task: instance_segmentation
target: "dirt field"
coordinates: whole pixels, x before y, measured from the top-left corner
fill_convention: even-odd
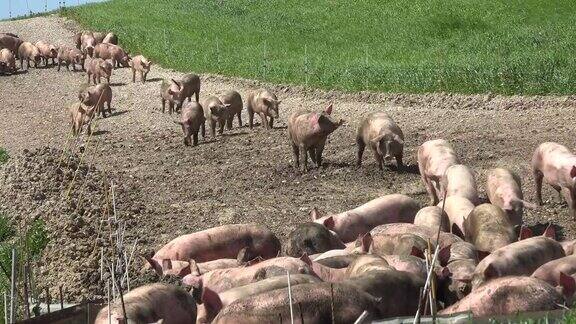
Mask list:
[[[398,173],[393,167],[379,172],[370,152],[366,152],[362,169],[355,168],[355,132],[360,120],[371,112],[386,111],[397,121],[406,136],[405,161],[415,169],[417,146],[428,139],[443,138],[452,142],[461,160],[475,170],[482,194],[487,170],[493,167],[509,167],[521,175],[526,199],[533,202],[534,192],[529,160],[535,147],[543,141],[555,141],[574,149],[576,105],[575,97],[506,97],[487,94],[470,96],[443,94],[420,95],[324,92],[290,86],[271,86],[282,100],[280,121],[268,132],[258,125],[253,131],[234,123],[234,129],[215,139],[209,138],[196,147],[184,147],[180,127],[172,122],[177,116],[160,113],[159,89],[162,77],[179,77],[180,73],[153,66],[146,84],[132,83],[130,69],[115,70],[112,78],[114,115],[98,121],[97,134],[88,148],[88,162],[93,160],[96,167],[126,182],[125,188],[135,188],[134,194],[124,195],[124,199],[133,199],[130,205],[141,205],[141,209],[119,210],[120,214],[134,219],[133,227],[129,228],[130,236],[142,239],[141,249],[156,248],[178,235],[230,223],[256,222],[266,225],[284,239],[295,224],[308,220],[308,211],[315,206],[326,212],[340,212],[382,195],[393,193],[407,194],[424,204],[428,199],[418,173]],[[65,106],[77,99],[77,89],[86,79],[86,73],[33,67],[28,72],[12,76],[0,76],[0,147],[6,148],[13,157],[21,154],[22,150],[47,146],[63,148],[69,144],[69,122]],[[286,120],[289,114],[299,109],[319,110],[333,102],[335,118],[344,118],[347,122],[331,136],[324,152],[325,166],[304,174],[292,168],[292,153],[287,139]],[[32,42],[42,39],[58,44],[71,44],[76,25],[57,17],[48,17],[0,23],[0,31],[15,33]],[[576,229],[565,204],[558,203],[554,192],[547,187],[543,194],[547,201],[542,209],[527,212],[525,219],[531,223],[551,221],[564,227],[567,237],[576,238]],[[242,94],[261,85],[251,81],[203,75],[201,98],[235,88]],[[11,202],[2,202],[9,210]],[[244,110],[243,121],[249,120]]]

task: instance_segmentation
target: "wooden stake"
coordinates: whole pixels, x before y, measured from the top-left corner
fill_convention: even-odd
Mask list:
[[[8,292],[4,291],[4,323],[9,323],[8,320],[9,320],[8,305],[8,298],[7,293]]]
[[[24,292],[24,318],[29,320],[30,316],[29,300],[28,285],[28,280],[27,280],[29,268],[28,269],[29,264],[24,264],[24,276],[23,280]]]
[[[50,308],[51,300],[50,296],[49,289],[47,286],[45,290],[46,292],[46,298],[47,308],[47,312],[49,313],[51,312]]]
[[[59,293],[60,301],[61,311],[64,307],[64,303],[63,292],[63,287],[61,286],[59,286]]]
[[[16,263],[17,259],[16,250],[12,248],[12,264],[11,281],[10,304],[10,314],[9,321],[10,323],[14,323],[17,319],[17,315],[14,313],[16,313],[17,305],[16,306],[17,300],[15,295],[16,293]]]
[[[288,270],[287,271],[288,290],[289,301],[289,305],[291,321],[291,324],[294,324],[293,308],[292,303],[291,287],[290,280],[290,274]]]
[[[108,323],[111,324],[111,311],[110,306],[111,308],[110,295],[110,282],[108,279],[106,283],[107,291],[107,297],[108,309],[107,307],[108,313]]]

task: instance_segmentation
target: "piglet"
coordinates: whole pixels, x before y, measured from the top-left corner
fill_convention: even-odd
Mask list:
[[[9,50],[14,54],[18,53],[18,50],[20,46],[23,42],[19,37],[15,37],[16,35],[8,33],[4,33],[0,34],[0,49],[5,48]]]
[[[202,105],[204,110],[205,117],[207,122],[210,127],[210,133],[212,138],[215,138],[216,134],[216,127],[218,123],[219,129],[218,133],[223,134],[224,129],[226,121],[229,119],[229,113],[228,108],[230,107],[229,104],[224,104],[215,96],[210,96],[204,101]]]
[[[81,46],[79,48],[86,57],[92,57],[94,56],[95,46],[98,44],[92,32],[85,32],[81,34],[80,39]]]
[[[108,84],[110,84],[110,78],[112,74],[113,66],[109,61],[98,58],[91,58],[86,60],[86,70],[88,81],[86,82],[90,83],[91,81],[95,84],[101,84],[101,78],[106,78]]]
[[[382,170],[384,162],[395,158],[398,168],[402,168],[403,164],[402,160],[403,156],[404,136],[400,128],[389,115],[383,112],[377,112],[369,115],[362,121],[358,129],[356,137],[357,153],[357,166],[360,166],[362,162],[362,156],[366,146],[370,147],[378,164],[380,170]]]
[[[87,126],[88,133],[91,133],[91,121],[94,116],[95,108],[93,107],[87,107],[83,105],[84,104],[80,103],[71,104],[68,108],[68,110],[71,122],[71,127],[73,136],[77,136],[81,131],[84,125],[88,125]]]
[[[455,164],[446,169],[445,178],[444,182],[446,183],[446,197],[456,196],[466,198],[474,205],[478,204],[479,199],[478,196],[477,187],[474,175],[470,168],[461,164]]]
[[[564,251],[559,243],[554,240],[547,237],[532,237],[508,245],[498,249],[483,259],[477,266],[473,275],[472,284],[474,290],[483,283],[487,281],[495,278],[513,275],[530,275],[539,267],[548,262],[565,256]]]
[[[15,58],[13,54],[9,49],[5,48],[4,49],[0,49],[0,62],[1,62],[5,63],[7,71],[13,74],[17,71]]]
[[[29,42],[23,42],[18,49],[18,57],[20,61],[21,69],[24,69],[23,63],[25,59],[27,63],[27,70],[30,66],[30,60],[34,61],[34,65],[37,69],[41,59],[41,54],[39,50],[36,46]]]
[[[76,65],[80,65],[82,70],[86,69],[85,68],[85,57],[83,53],[79,50],[74,48],[69,48],[64,46],[59,48],[57,56],[58,67],[57,70],[60,71],[61,65],[65,65],[68,70],[70,70],[69,65],[71,64],[74,72],[76,69]]]
[[[250,129],[253,129],[253,125],[254,115],[257,114],[260,116],[263,126],[267,129],[273,128],[273,123],[275,118],[279,118],[279,105],[282,101],[277,99],[276,95],[267,89],[259,89],[249,93],[247,97],[247,110],[249,118],[249,125]]]
[[[45,63],[45,66],[48,66],[48,60],[52,58],[52,65],[55,65],[55,61],[57,57],[58,53],[58,51],[56,47],[44,41],[38,41],[35,45],[39,50],[41,55],[41,59],[43,59]]]
[[[161,265],[164,259],[186,261],[193,259],[197,262],[202,262],[224,258],[233,258],[238,257],[242,261],[248,261],[258,257],[267,258],[271,258],[276,256],[280,250],[280,243],[277,237],[270,231],[262,226],[254,224],[234,224],[221,226],[190,234],[187,234],[176,238],[162,247],[151,257],[147,256],[147,260],[157,272],[162,273]]]
[[[108,324],[111,316],[111,323],[194,323],[197,315],[197,310],[194,298],[183,289],[175,286],[159,283],[155,283],[136,288],[124,294],[122,300],[115,301],[111,308],[105,307],[98,312],[94,324]]]
[[[434,230],[438,230],[440,228],[441,231],[448,232],[450,231],[450,226],[447,214],[443,212],[441,208],[437,206],[429,206],[423,208],[418,211],[414,218],[414,224],[417,225],[428,227]]]
[[[521,181],[519,176],[510,170],[502,168],[496,168],[488,171],[486,189],[488,197],[491,203],[503,209],[506,213],[512,225],[517,226],[521,226],[522,224],[523,208],[535,208],[536,206],[523,200],[523,196],[521,188]]]
[[[106,43],[101,43],[96,45],[94,49],[94,57],[103,59],[107,60],[111,60],[113,68],[122,67],[128,67],[131,59],[128,53],[121,48],[120,46]]]
[[[421,177],[425,185],[430,198],[431,205],[436,205],[440,199],[444,199],[444,196],[447,189],[446,177],[445,176],[447,170],[450,166],[458,164],[458,159],[451,145],[446,141],[442,139],[438,139],[425,142],[418,148],[418,164]]]
[[[566,201],[569,207],[571,216],[576,220],[576,156],[564,146],[551,142],[546,142],[538,146],[533,155],[531,164],[535,180],[536,190],[536,198],[538,205],[542,205],[542,197],[541,193],[543,180],[554,188],[559,194],[563,194]]]
[[[95,86],[83,85],[80,90],[78,97],[80,101],[85,105],[89,106],[93,106],[97,109],[95,110],[96,115],[100,112],[103,118],[106,118],[105,104],[107,104],[108,108],[107,110],[108,114],[111,114],[112,89],[108,83],[102,83],[104,84],[93,85]]]
[[[118,36],[115,34],[111,32],[110,32],[106,34],[102,41],[102,43],[106,43],[116,45],[118,45]]]
[[[195,101],[199,103],[199,96],[201,85],[201,81],[199,76],[195,74],[184,74],[179,82],[182,89],[181,97],[181,101],[183,101],[187,98],[190,103],[192,95],[195,95]]]
[[[220,101],[225,105],[229,105],[228,108],[229,113],[228,115],[228,119],[226,123],[227,129],[230,130],[232,129],[232,124],[234,116],[237,116],[238,122],[239,127],[243,127],[242,126],[241,112],[243,107],[243,102],[241,97],[238,92],[233,90],[229,90],[219,96]]]
[[[330,230],[335,232],[342,241],[346,243],[354,241],[359,236],[367,233],[373,228],[381,224],[405,222],[412,223],[416,214],[419,209],[418,203],[413,199],[405,195],[399,194],[390,194],[372,200],[351,210],[337,214],[333,214],[325,216],[320,216],[317,209],[313,209],[310,213],[313,221],[324,225]]]
[[[162,113],[165,113],[166,102],[168,102],[169,109],[168,112],[171,115],[175,107],[177,108],[181,106],[183,101],[182,98],[182,85],[177,81],[173,79],[168,80],[164,79],[161,85],[160,91],[160,95],[162,104]]]
[[[570,276],[576,274],[576,255],[568,255],[568,256],[553,260],[548,262],[544,264],[534,271],[534,272],[531,276],[545,281],[555,287],[561,284],[561,273]]]
[[[448,196],[445,200],[438,203],[438,207],[444,207],[446,213],[448,217],[449,221],[450,228],[452,233],[461,237],[464,238],[465,234],[464,223],[469,214],[471,213],[474,208],[474,204],[466,198],[459,196]]]
[[[279,289],[237,300],[221,310],[214,320],[213,324],[221,324],[228,323],[232,324],[241,323],[245,324],[280,323],[286,323],[290,321],[290,304],[299,306],[294,308],[294,320],[298,323],[312,324],[317,323],[353,323],[365,310],[375,318],[380,318],[379,301],[374,297],[351,284],[337,283],[312,283],[308,284],[299,284],[291,289],[291,301],[289,301],[288,288]]]
[[[141,55],[137,55],[132,58],[128,63],[131,68],[132,72],[132,83],[136,82],[136,72],[138,72],[140,76],[142,83],[145,83],[146,81],[147,74],[149,73],[151,65],[152,65],[152,61],[148,59]]]
[[[517,240],[513,226],[509,221],[508,217],[500,207],[490,204],[484,204],[476,206],[468,216],[464,223],[464,231],[466,235],[466,240],[474,244],[479,253],[481,258],[516,241]]]
[[[312,161],[319,168],[322,164],[322,155],[327,138],[333,132],[345,122],[341,119],[337,122],[331,118],[332,108],[331,104],[321,113],[315,112],[301,111],[293,113],[289,118],[288,123],[288,128],[289,136],[292,146],[294,157],[295,168],[298,169],[300,165],[300,151],[302,151],[304,172],[308,171],[308,157],[309,153]],[[265,115],[262,119],[265,120]]]
[[[563,296],[547,283],[536,278],[521,276],[511,276],[507,277],[494,279],[479,286],[459,302],[451,306],[440,311],[439,314],[449,314],[463,312],[470,312],[475,316],[485,316],[515,314],[526,312],[532,312],[559,309],[559,305],[564,302]]]
[[[204,125],[205,121],[204,112],[202,107],[199,103],[195,102],[186,102],[183,106],[179,121],[176,121],[177,124],[181,125],[184,136],[184,144],[187,146],[193,145],[194,146],[198,145],[198,134],[201,128],[202,130],[202,137],[205,138]]]

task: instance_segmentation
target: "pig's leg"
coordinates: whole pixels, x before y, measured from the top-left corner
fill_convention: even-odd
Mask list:
[[[226,126],[228,131],[230,131],[232,129],[232,125],[234,116],[233,115],[229,117],[226,121]]]
[[[193,146],[197,146],[198,144],[198,131],[196,131],[193,135]]]
[[[140,76],[142,84],[143,83],[145,83],[146,79],[146,77],[143,71],[140,71]]]
[[[165,113],[165,100],[164,99],[160,100],[162,101],[162,113]]]
[[[383,159],[381,155],[376,151],[373,152],[374,156],[374,157],[378,165],[379,170],[383,170]]]
[[[87,75],[87,81],[89,85],[91,81],[91,76],[88,72]]]
[[[303,171],[306,172],[308,171],[308,162],[307,164],[308,156],[308,150],[303,144],[300,148],[301,153],[302,151],[303,159]]]
[[[110,98],[107,102],[108,108],[108,113],[111,114],[111,100]]]
[[[316,155],[316,163],[318,168],[320,168],[322,165],[322,157],[324,146],[325,145],[321,145],[315,148],[317,149],[315,151]]]
[[[241,112],[239,112],[238,114],[237,112],[237,117],[239,125],[239,127],[242,127],[242,125]]]
[[[174,110],[174,103],[171,101],[168,102],[169,108],[169,114],[172,114]]]
[[[135,83],[136,81],[136,70],[134,69],[132,69],[132,75],[133,73],[132,82]]]
[[[360,167],[362,162],[362,157],[366,146],[362,138],[361,137],[357,137],[356,139],[357,149],[357,159],[356,163],[357,167]]]
[[[220,126],[219,130],[219,134],[221,134],[222,135],[224,130],[225,122],[225,120],[224,119],[220,119],[219,122],[219,126]]]
[[[542,204],[542,191],[543,173],[536,169],[534,169],[533,172],[534,177],[535,181],[536,201],[536,202],[540,207]]]
[[[395,156],[395,157],[397,164],[397,168],[400,169],[398,170],[403,169],[403,155],[404,154],[400,153],[399,154]]]
[[[566,198],[567,196],[565,192],[563,192],[563,188],[557,185],[551,185],[553,189],[557,191],[558,197],[558,202],[561,203],[566,199],[567,203],[568,201]],[[564,196],[564,200],[563,198]]]
[[[216,127],[216,120],[215,122],[212,118],[210,121],[210,125],[211,137],[214,138],[216,137],[215,131]]]
[[[205,135],[205,122],[202,122],[201,127],[201,134],[203,139],[205,140],[206,136]]]
[[[270,124],[270,129],[273,129],[274,118],[272,117],[270,117],[269,126]]]
[[[294,165],[295,169],[299,169],[299,160],[300,150],[298,146],[292,142],[292,146],[294,158]]]
[[[267,130],[270,129],[270,126],[267,119],[266,115],[263,113],[259,113],[259,114],[261,118],[261,122],[262,124]]]
[[[61,67],[61,63],[62,62],[58,61],[57,71],[59,72]]]
[[[253,128],[254,112],[251,108],[250,104],[249,106],[248,104],[247,108],[249,120],[249,127],[252,131]]]
[[[316,155],[316,151],[315,147],[309,147],[308,150],[308,154],[310,157],[311,161],[315,164],[317,163]]]

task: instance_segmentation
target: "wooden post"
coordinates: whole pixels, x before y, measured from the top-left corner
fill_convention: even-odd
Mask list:
[[[28,284],[28,280],[27,280],[29,269],[29,265],[25,263],[24,268],[24,276],[23,280],[24,292],[24,316],[25,320],[30,318],[29,297],[28,288],[29,290]]]
[[[9,316],[8,311],[8,298],[7,293],[8,292],[4,291],[4,323],[8,323]]]
[[[61,311],[64,307],[63,290],[63,287],[61,286],[59,286],[59,293],[60,301]]]
[[[17,307],[16,302],[17,304],[17,299],[15,295],[16,293],[16,265],[17,259],[16,250],[12,248],[12,264],[11,281],[10,312],[10,316],[9,321],[10,323],[14,323],[17,319],[16,312]]]
[[[49,289],[48,287],[45,288],[46,294],[47,311],[49,313],[51,312],[50,307],[50,302],[51,304]]]

